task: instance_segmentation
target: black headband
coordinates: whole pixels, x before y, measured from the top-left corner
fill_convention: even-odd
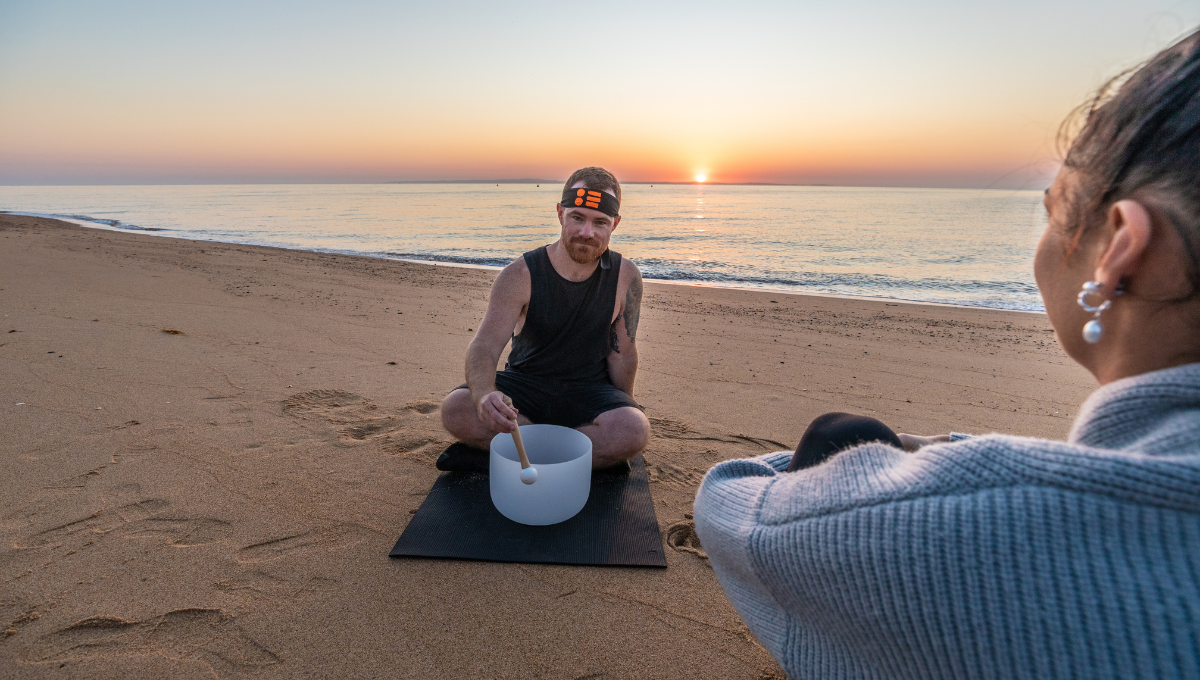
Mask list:
[[[618,199],[609,193],[582,188],[564,189],[560,205],[565,208],[580,207],[598,210],[614,218],[619,216],[619,209],[620,205]]]

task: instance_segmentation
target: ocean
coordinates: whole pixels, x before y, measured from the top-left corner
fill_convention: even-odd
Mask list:
[[[622,218],[610,246],[638,264],[645,278],[715,285],[1035,311],[1043,309],[1032,274],[1033,250],[1046,223],[1041,191],[1026,191],[780,186],[630,184],[623,188]],[[66,217],[102,228],[143,232],[164,236],[391,258],[502,267],[523,252],[554,241],[559,232],[554,209],[562,184],[513,184],[158,185],[148,186],[0,186],[0,211]]]

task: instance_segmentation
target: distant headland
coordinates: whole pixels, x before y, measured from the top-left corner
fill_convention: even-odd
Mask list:
[[[391,184],[531,184],[539,184],[543,183],[552,184],[560,183],[565,180],[540,179],[536,178],[520,178],[516,179],[451,179],[429,180],[407,180],[384,182]]]
[[[553,185],[565,181],[560,179],[519,178],[517,179],[448,179],[426,180],[403,180],[384,182],[390,184],[539,184],[545,183]],[[832,186],[827,184],[801,184],[758,182],[707,182],[685,181],[624,181],[622,185],[706,185],[729,186]]]

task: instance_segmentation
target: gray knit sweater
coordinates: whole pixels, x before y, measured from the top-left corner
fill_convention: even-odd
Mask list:
[[[707,474],[695,502],[695,526],[723,588],[747,625],[792,678],[1200,678],[1200,363],[1119,380],[1098,390],[1085,403],[1066,442],[992,435],[927,447],[912,455],[880,443],[855,447],[814,468],[786,474],[790,451],[719,464]]]

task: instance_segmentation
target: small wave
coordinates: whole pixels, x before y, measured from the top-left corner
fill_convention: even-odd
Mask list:
[[[1023,311],[1044,311],[1036,286],[1019,281],[963,280],[932,278],[909,279],[883,274],[761,271],[731,272],[729,263],[697,262],[691,266],[653,258],[638,258],[637,263],[645,279],[677,283],[693,283],[725,287],[766,289],[792,292],[894,299],[903,301],[933,303]],[[438,253],[382,252],[373,255],[396,259],[477,266],[506,267],[515,258],[508,256],[493,257]]]
[[[0,210],[0,214],[6,214],[54,219],[82,221],[105,226],[117,229],[143,231],[169,231],[169,229],[154,227],[144,227],[136,225],[123,223],[119,220],[94,217],[86,215],[74,214],[40,213]]]
[[[440,262],[456,264],[465,264],[486,266],[505,267],[515,259],[509,256],[499,257],[489,257],[422,253],[421,253],[382,252],[377,255],[390,258],[410,260]]]
[[[905,278],[882,274],[846,272],[841,273],[765,271],[747,267],[740,268],[717,262],[698,262],[686,265],[646,257],[637,261],[645,279],[736,287],[789,290],[793,292],[812,292],[824,294],[859,296],[1027,311],[1043,311],[1041,298],[1035,285],[1015,280],[962,280],[946,278]]]
[[[102,224],[113,227],[117,227],[121,224],[119,220],[97,218],[85,215],[67,214],[61,215],[46,215],[48,217],[72,219]]]

